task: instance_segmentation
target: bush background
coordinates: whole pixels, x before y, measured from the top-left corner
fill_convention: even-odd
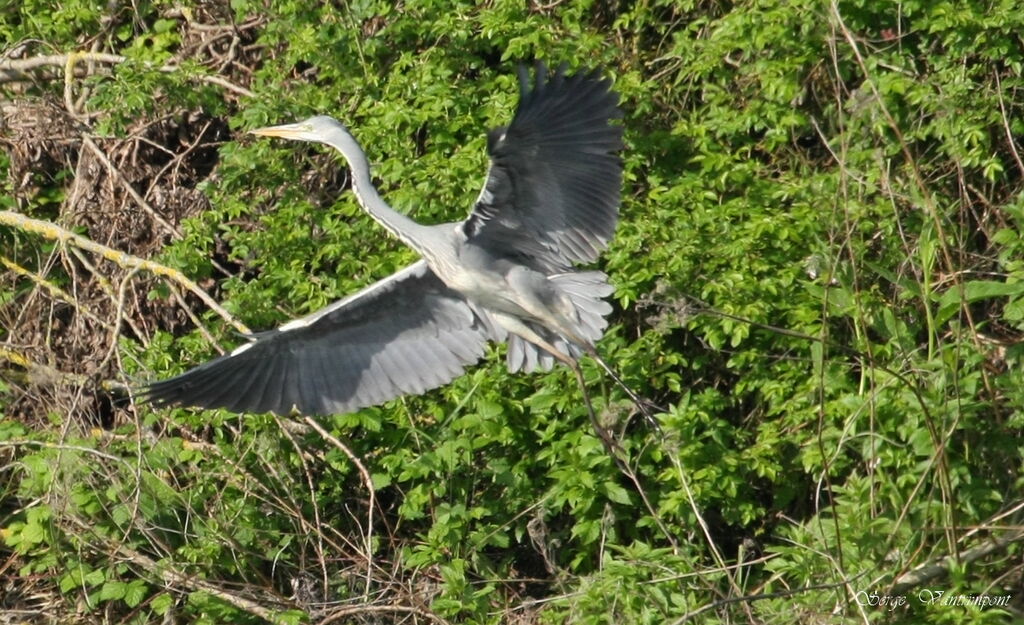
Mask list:
[[[27,0],[0,10],[0,172],[0,318],[0,612],[3,622],[212,623],[303,622],[404,623],[999,623],[1024,619],[1021,547],[1024,305],[1023,12],[1012,2],[600,2],[266,2],[49,3]],[[327,112],[344,120],[367,149],[381,192],[396,208],[429,223],[464,218],[486,171],[485,129],[509,122],[516,100],[515,64],[533,58],[605,70],[621,94],[627,145],[621,225],[601,264],[615,285],[613,324],[599,348],[637,390],[666,407],[655,432],[590,363],[584,369],[603,419],[615,427],[630,461],[621,471],[594,437],[570,372],[509,376],[498,348],[465,376],[438,391],[318,422],[131,405],[123,385],[182,371],[239,342],[229,318],[259,330],[313,310],[403,266],[414,256],[359,212],[337,156],[317,147],[252,139],[244,130]],[[200,289],[225,306],[221,315],[195,294]]]

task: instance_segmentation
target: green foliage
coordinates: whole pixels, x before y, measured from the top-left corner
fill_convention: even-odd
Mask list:
[[[509,122],[516,100],[515,61],[538,59],[606,69],[622,97],[627,144],[622,222],[600,266],[612,277],[617,307],[600,350],[632,387],[667,408],[652,425],[588,362],[584,371],[598,411],[615,429],[629,462],[620,468],[594,436],[570,372],[508,376],[497,347],[480,366],[441,390],[321,421],[339,444],[270,416],[140,408],[92,430],[72,412],[51,412],[34,422],[0,419],[4,459],[0,535],[21,575],[46,577],[74,603],[148,623],[174,612],[182,622],[315,621],[325,605],[412,604],[452,623],[808,622],[1003,623],[1007,610],[923,603],[921,586],[954,595],[1004,595],[1019,587],[1019,544],[955,565],[940,576],[901,590],[901,576],[1020,523],[1021,472],[1024,389],[1019,338],[1024,328],[1024,236],[1021,11],[1012,3],[755,1],[739,6],[689,2],[603,3],[437,2],[267,3],[233,0],[217,15],[240,24],[260,18],[248,45],[260,52],[244,76],[255,97],[229,100],[205,64],[160,71],[188,48],[203,3],[152,3],[110,16],[90,3],[66,2],[56,11],[34,1],[0,13],[0,31],[7,41],[43,40],[60,50],[85,49],[97,30],[102,48],[128,57],[110,74],[87,78],[90,124],[103,136],[126,136],[143,119],[201,111],[238,131],[324,112],[342,118],[367,149],[381,193],[396,208],[428,223],[464,218],[487,170],[484,129]],[[238,136],[220,145],[212,171],[197,183],[211,206],[185,219],[158,259],[214,290],[229,311],[257,329],[308,313],[406,265],[414,256],[360,213],[336,156],[317,148]],[[171,375],[216,354],[206,332],[226,345],[237,340],[219,316],[194,305],[203,328],[160,321],[145,324],[148,341],[122,339],[120,357],[135,379]],[[18,209],[48,219],[61,211],[74,170],[60,165]],[[278,602],[261,616],[229,597],[240,584]],[[42,242],[0,230],[12,250],[48,251]],[[4,280],[0,302],[19,301],[35,286]],[[156,284],[150,302],[177,311],[166,285]],[[168,582],[168,569],[207,581],[209,587]],[[907,597],[896,607],[864,603],[871,594]],[[59,82],[31,87],[37,97],[62,98]]]

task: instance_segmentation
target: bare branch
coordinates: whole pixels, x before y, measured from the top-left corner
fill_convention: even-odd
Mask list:
[[[171,235],[180,238],[180,232],[147,203],[144,198],[140,195],[106,155],[87,134],[83,133],[82,138],[83,144],[103,163],[114,178],[124,187],[127,192],[145,212]]]
[[[96,52],[74,52],[69,54],[47,55],[12,60],[0,61],[0,84],[30,80],[29,72],[50,67],[62,67],[69,76],[74,76],[76,62],[86,61],[116,65],[126,62],[129,58],[120,55]],[[190,77],[201,82],[219,86],[227,90],[246,97],[254,97],[254,93],[244,87],[235,84],[220,76],[214,75],[195,75]],[[166,65],[159,68],[160,72],[171,73],[179,71],[180,67],[173,65]]]
[[[1024,540],[1024,529],[1018,529],[1005,535],[960,552],[957,556],[947,555],[918,567],[900,576],[892,588],[892,594],[899,594],[944,575],[948,574],[951,568],[958,565],[968,564],[1001,550],[1016,542]]]
[[[71,245],[96,254],[126,269],[140,269],[168,279],[180,285],[197,296],[209,307],[240,332],[249,333],[249,329],[222,307],[193,281],[177,270],[146,259],[140,258],[105,246],[69,231],[50,222],[34,219],[12,211],[0,211],[0,224],[14,227],[28,232],[32,232],[65,245]]]
[[[0,346],[0,361],[6,361],[25,370],[23,381],[35,385],[52,385],[79,386],[93,385],[94,381],[89,376],[61,371],[51,366],[35,362],[19,352]],[[124,392],[128,390],[127,386],[120,382],[113,380],[100,380],[97,385],[101,390]]]
[[[95,537],[118,555],[151,574],[155,574],[168,585],[179,588],[206,592],[242,610],[272,623],[280,622],[279,613],[291,608],[281,598],[269,595],[253,598],[229,591],[195,575],[190,575],[175,568],[173,564],[166,561],[159,562],[134,550],[122,543],[115,543],[99,536],[74,515],[69,515],[67,518]]]
[[[0,255],[0,264],[15,273],[29,279],[41,288],[45,289],[52,297],[69,305],[87,318],[109,330],[113,328],[111,324],[80,304],[75,297],[44,277],[18,264],[5,256]]]
[[[389,613],[410,614],[421,616],[433,622],[445,625],[447,621],[430,612],[418,607],[393,604],[385,605],[365,605],[347,606],[334,610],[320,622],[320,625],[326,625],[354,615],[367,614],[385,614]]]
[[[375,502],[375,491],[371,477],[365,466],[354,452],[340,440],[328,432],[314,419],[305,416],[304,421],[349,458],[357,468],[367,489],[369,497],[367,516],[367,525],[365,537],[365,556],[367,561],[366,580],[366,592],[369,592],[373,562],[372,556],[373,548],[372,538],[373,534],[373,521]]]

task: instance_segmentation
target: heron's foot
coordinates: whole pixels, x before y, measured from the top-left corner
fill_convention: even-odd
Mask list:
[[[662,431],[660,424],[656,418],[655,415],[667,412],[666,409],[644,398],[636,398],[634,403],[646,422],[654,431],[658,432]]]
[[[627,457],[625,449],[617,442],[611,430],[600,425],[595,418],[591,420],[595,433],[602,443],[607,453],[618,462],[622,462]]]
[[[633,406],[632,411],[625,407],[625,404],[618,404],[628,411],[627,420],[630,421],[639,414],[647,426],[654,431],[660,433],[662,430],[656,415],[666,413],[666,409],[645,398],[636,395],[630,394],[630,401]]]
[[[646,421],[660,431],[660,428],[654,418],[655,414],[667,412],[666,409],[643,397],[633,390],[596,351],[596,349],[591,348],[588,352],[599,364],[605,371],[626,394],[639,411],[644,417]]]

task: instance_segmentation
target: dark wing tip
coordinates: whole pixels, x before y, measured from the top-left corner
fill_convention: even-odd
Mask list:
[[[529,65],[521,62],[517,64],[517,72],[520,89],[520,96],[521,100],[541,92],[551,90],[559,90],[564,83],[568,82],[575,86],[586,84],[591,87],[601,87],[603,91],[611,91],[612,82],[610,78],[604,77],[605,73],[600,66],[582,66],[570,74],[568,61],[561,61],[552,75],[549,66],[543,61],[536,59],[533,63],[533,80],[531,81]]]
[[[209,408],[220,407],[209,405],[210,396],[212,392],[225,390],[223,384],[211,384],[214,378],[222,377],[217,375],[210,376],[211,368],[217,373],[217,364],[222,360],[218,358],[173,377],[144,384],[138,391],[137,398],[142,402],[158,407],[165,407],[175,405],[195,405]]]
[[[499,126],[490,130],[487,135],[487,148],[489,154],[494,154],[498,149],[501,141],[507,130],[507,126]]]
[[[525,64],[519,63],[517,67],[517,73],[520,89],[520,99],[521,101],[527,97],[530,91],[529,72]]]
[[[534,90],[539,91],[546,81],[547,75],[547,67],[542,61],[537,61],[535,67],[535,85]]]
[[[578,111],[609,119],[620,118],[624,115],[619,107],[619,96],[612,88],[612,81],[600,67],[581,67],[570,73],[566,62],[562,61],[552,75],[544,62],[535,60],[532,86],[528,69],[524,63],[517,66],[520,86],[520,100],[511,126],[515,126],[515,118],[530,117],[537,115],[545,116],[549,113],[556,115],[563,114],[575,107],[583,107],[585,111]]]

